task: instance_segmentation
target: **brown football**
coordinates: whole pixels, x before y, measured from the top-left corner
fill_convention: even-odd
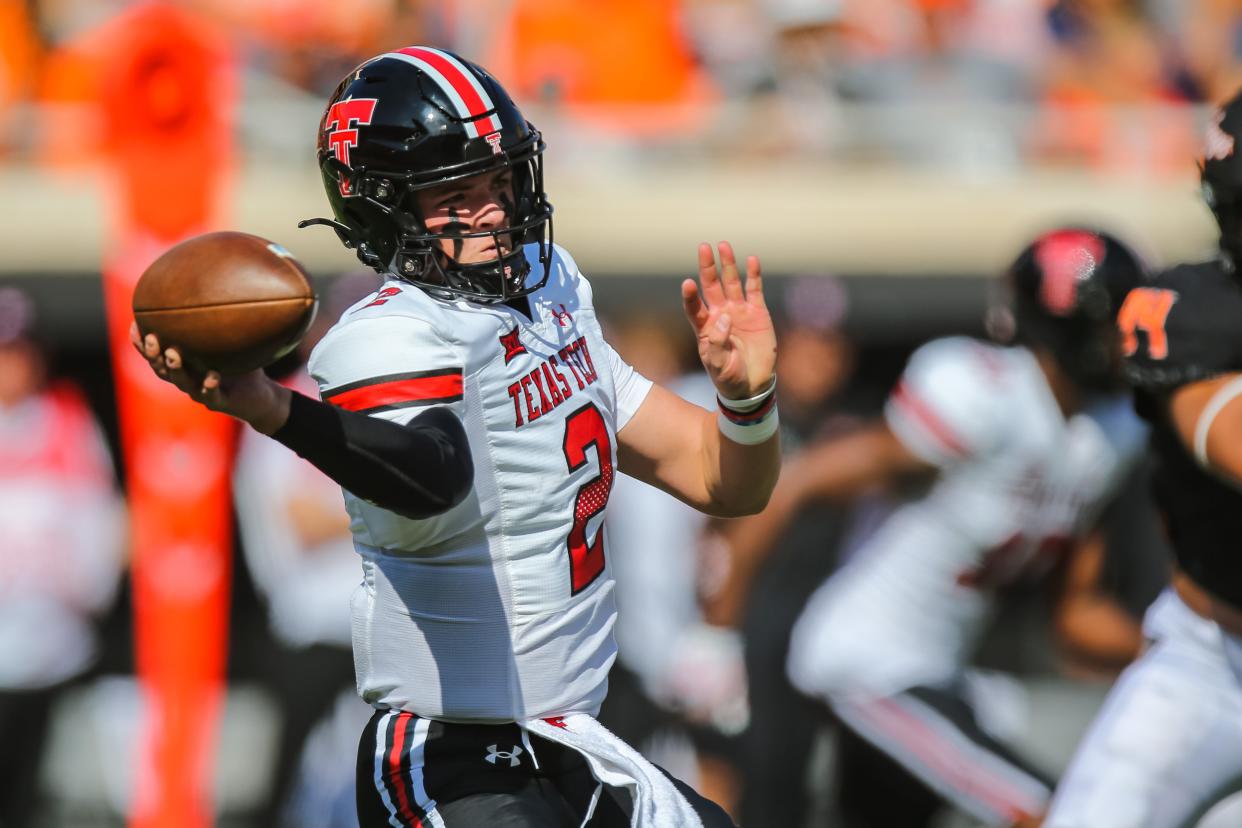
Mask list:
[[[177,346],[189,366],[199,370],[214,369],[225,375],[244,373],[269,364],[296,347],[314,318],[317,303],[312,285],[301,265],[280,245],[247,233],[229,231],[209,233],[188,239],[165,252],[144,271],[133,293],[132,308],[141,334],[155,333],[164,347]]]

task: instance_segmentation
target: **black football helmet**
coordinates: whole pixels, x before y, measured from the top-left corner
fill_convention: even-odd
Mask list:
[[[1023,249],[1006,272],[1012,318],[1012,340],[1020,344],[1047,349],[1070,378],[1086,389],[1107,389],[1119,382],[1119,337],[1114,320],[1128,291],[1147,280],[1147,269],[1141,258],[1119,239],[1102,231],[1081,227],[1062,227],[1043,233]]]
[[[1237,152],[1236,142],[1242,137],[1242,92],[1218,110],[1208,128],[1203,159],[1200,163],[1200,177],[1204,199],[1213,213],[1220,230],[1220,249],[1230,267],[1235,268],[1242,263],[1242,161]]]
[[[298,225],[328,224],[364,264],[407,280],[442,298],[465,298],[483,303],[500,302],[534,292],[546,282],[552,251],[552,208],[543,189],[542,155],[545,145],[540,134],[524,117],[502,86],[482,68],[445,50],[415,46],[381,54],[360,65],[339,84],[329,100],[318,130],[318,163],[335,220],[313,218]],[[416,191],[503,168],[513,172],[508,227],[484,231],[428,233],[416,204]],[[441,240],[492,236],[500,257],[483,263],[461,264],[439,251]],[[532,268],[523,246],[536,243],[542,275],[530,285],[526,282]]]

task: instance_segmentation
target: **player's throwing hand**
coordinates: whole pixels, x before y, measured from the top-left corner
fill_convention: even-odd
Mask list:
[[[215,370],[200,374],[185,365],[180,351],[173,347],[163,347],[155,334],[141,335],[135,322],[130,329],[131,344],[160,378],[172,384],[197,402],[212,410],[232,415],[248,422],[261,433],[271,434],[283,424],[288,415],[290,393],[259,370],[224,379]]]
[[[686,315],[696,335],[701,361],[722,397],[732,399],[746,399],[761,393],[770,387],[773,378],[776,350],[775,331],[764,300],[759,259],[755,256],[746,257],[747,274],[744,289],[732,247],[727,241],[718,244],[720,260],[719,271],[712,247],[706,243],[699,244],[699,283],[687,278],[682,284],[682,297]]]

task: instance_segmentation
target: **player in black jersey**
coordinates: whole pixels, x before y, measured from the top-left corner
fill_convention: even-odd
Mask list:
[[[1242,785],[1242,503],[1242,263],[1242,93],[1222,108],[1210,126],[1201,171],[1204,196],[1220,227],[1219,254],[1211,261],[1173,266],[1127,296],[1119,316],[1130,379],[1139,411],[1152,425],[1152,447],[1157,459],[1155,491],[1177,559],[1173,585],[1150,608],[1143,624],[1150,644],[1144,655],[1123,673],[1078,751],[1056,795],[1045,828],[1176,828],[1193,825],[1215,803]]]

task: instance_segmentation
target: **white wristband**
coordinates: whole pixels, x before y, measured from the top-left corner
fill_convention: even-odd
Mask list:
[[[1209,431],[1214,420],[1229,402],[1242,393],[1242,375],[1223,385],[1213,394],[1201,413],[1196,424],[1193,443],[1194,456],[1203,467],[1209,467],[1210,463],[1207,454],[1207,443]]]
[[[745,414],[760,408],[775,392],[776,382],[776,376],[774,375],[765,389],[758,394],[748,398],[734,400],[718,395],[717,399],[720,405],[738,413]]]
[[[764,442],[771,438],[779,429],[779,418],[777,409],[774,405],[769,412],[762,418],[747,424],[739,424],[729,419],[722,413],[718,415],[718,427],[723,436],[732,441],[744,445],[756,445]]]

